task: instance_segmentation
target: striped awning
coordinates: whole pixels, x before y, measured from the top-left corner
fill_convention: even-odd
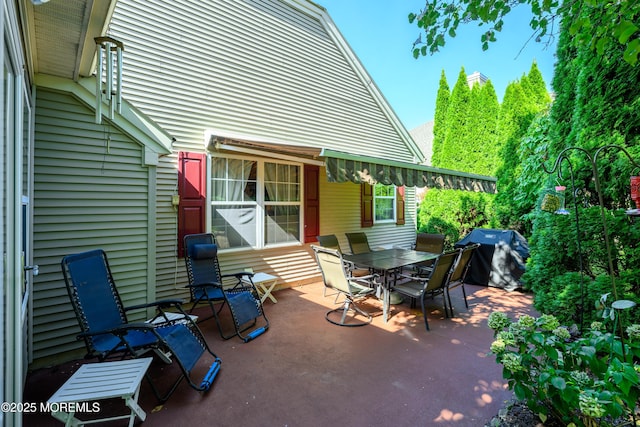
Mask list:
[[[422,165],[352,154],[331,150],[323,149],[319,155],[325,160],[328,182],[345,182],[393,185],[400,186],[436,188],[441,189],[454,189],[478,192],[496,193],[496,178],[492,177],[438,168]]]

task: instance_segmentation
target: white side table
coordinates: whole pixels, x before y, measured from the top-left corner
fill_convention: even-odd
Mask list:
[[[253,274],[252,280],[261,295],[260,297],[262,304],[268,297],[273,303],[277,303],[277,299],[271,294],[279,278],[276,276],[261,272]],[[245,278],[243,281],[248,282]]]
[[[129,419],[129,427],[133,427],[136,415],[143,422],[147,415],[137,403],[141,382],[153,358],[136,359],[108,362],[84,364],[80,367],[47,402],[53,417],[65,423],[65,426],[72,426],[123,419]],[[93,406],[89,403],[83,405],[82,402],[94,402],[100,400],[122,397],[131,414],[84,421],[75,417],[76,410],[86,411],[99,410],[99,406]]]

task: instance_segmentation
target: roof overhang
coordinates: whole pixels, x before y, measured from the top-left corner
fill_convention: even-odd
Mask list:
[[[129,136],[143,145],[149,152],[159,156],[171,154],[173,138],[169,135],[158,125],[128,102],[123,100],[121,114],[115,113],[113,118],[108,120]],[[36,86],[69,94],[92,110],[95,109],[95,91],[96,81],[94,77],[82,79],[78,81],[46,75],[39,74],[35,76]],[[106,111],[109,107],[105,104],[102,108]]]

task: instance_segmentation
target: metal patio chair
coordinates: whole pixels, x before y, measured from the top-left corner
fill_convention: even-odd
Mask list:
[[[237,336],[247,342],[256,338],[268,330],[269,322],[264,312],[259,294],[251,278],[255,274],[249,271],[243,271],[231,274],[221,274],[217,253],[217,246],[214,235],[210,233],[190,234],[184,237],[185,257],[186,268],[189,282],[188,286],[193,304],[191,311],[199,304],[204,303],[208,304],[211,309],[221,336],[225,340]],[[234,333],[225,333],[219,315],[224,306],[229,307],[233,321]],[[233,278],[235,283],[229,286],[223,286],[223,280],[227,278]],[[214,303],[218,303],[220,307],[216,309]]]
[[[355,255],[358,254],[372,252],[368,241],[367,235],[363,232],[356,232],[354,233],[345,233],[349,244],[351,253]]]
[[[394,284],[393,290],[411,298],[411,306],[413,307],[416,299],[420,299],[422,313],[424,318],[426,329],[429,330],[425,301],[428,296],[434,297],[441,294],[443,298],[443,306],[445,317],[448,317],[447,300],[446,288],[451,275],[452,268],[461,253],[460,248],[446,253],[439,256],[434,263],[433,268],[429,276],[425,278],[417,276],[410,277],[408,281]]]
[[[337,250],[342,253],[337,237],[333,234],[329,235],[317,236],[318,241],[322,247],[333,249]],[[355,277],[362,276],[366,276],[372,274],[369,269],[365,268],[359,268],[349,261],[345,260],[343,259],[348,267],[350,275]]]
[[[341,307],[328,311],[325,316],[326,320],[336,325],[353,327],[366,325],[372,322],[372,315],[363,310],[357,306],[355,301],[366,297],[373,294],[378,286],[377,279],[378,275],[373,275],[358,277],[350,276],[343,260],[342,255],[338,250],[313,245],[311,246],[315,253],[316,259],[321,271],[325,287],[346,296]],[[355,317],[359,315],[364,316],[364,321],[359,320]],[[334,320],[335,314],[338,314],[340,320]],[[347,318],[349,311],[353,313],[350,319]]]
[[[469,270],[472,257],[475,250],[481,246],[478,242],[464,247],[460,250],[462,251],[453,269],[446,289],[446,293],[451,317],[453,317],[453,307],[450,296],[450,290],[458,287],[462,288],[465,306],[468,310],[469,307],[466,292],[464,285],[464,281]]]
[[[181,374],[164,395],[160,394],[151,378],[147,377],[157,398],[162,402],[168,399],[184,378],[194,390],[208,391],[221,367],[221,360],[208,346],[199,328],[182,308],[179,300],[165,300],[147,304],[124,307],[113,278],[106,254],[103,250],[98,249],[66,256],[60,261],[68,293],[81,330],[78,339],[83,339],[87,350],[87,357],[94,357],[101,361],[114,358],[137,358],[153,349],[163,361],[175,363],[180,367]],[[157,311],[155,318],[148,322],[128,322],[127,311],[149,308],[153,306]],[[192,378],[193,371],[197,363],[207,352],[214,360],[198,385]]]
[[[441,234],[427,233],[417,233],[414,249],[418,251],[428,252],[440,254],[444,251],[445,235]],[[412,266],[419,275],[429,275],[435,261],[436,260],[417,264]]]

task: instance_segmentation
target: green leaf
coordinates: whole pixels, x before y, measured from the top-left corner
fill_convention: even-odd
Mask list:
[[[560,390],[564,390],[566,387],[566,382],[564,378],[556,376],[551,379],[551,384],[556,388]]]
[[[516,383],[514,387],[514,393],[518,399],[522,400],[526,399],[527,395],[527,389],[519,383]]]
[[[582,346],[580,350],[579,354],[586,356],[590,358],[595,356],[596,355],[596,351],[595,347],[591,346]]]
[[[640,54],[640,39],[634,39],[628,44],[623,55],[624,60],[628,63],[632,65],[636,65],[638,58],[639,53]]]
[[[618,39],[621,44],[625,44],[629,39],[638,29],[636,25],[629,21],[623,21],[616,27],[615,32],[617,36],[618,34]]]
[[[601,38],[597,40],[596,45],[596,52],[600,55],[602,55],[604,51],[604,50],[607,40],[606,38]],[[611,320],[613,320],[613,312],[611,312]]]
[[[415,20],[417,16],[415,13],[409,13],[408,18],[410,24],[412,24]]]
[[[418,48],[414,48],[412,53],[414,58],[414,59],[418,59],[418,58],[420,55],[420,50]]]

